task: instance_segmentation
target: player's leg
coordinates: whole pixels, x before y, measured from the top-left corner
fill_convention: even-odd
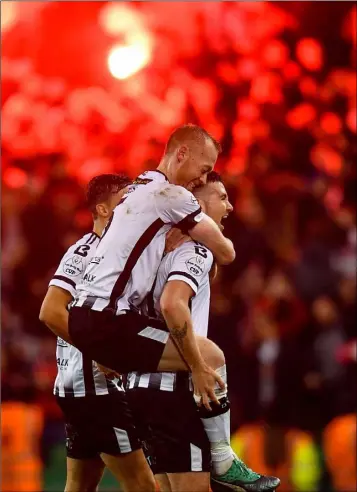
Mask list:
[[[58,397],[57,401],[63,413],[65,422],[67,465],[67,471],[65,492],[95,492],[103,474],[104,464],[99,455],[92,442],[88,441],[85,435],[82,434],[81,428],[76,425],[78,421],[87,416],[83,412],[83,408],[86,404],[83,398]]]
[[[251,490],[257,492],[264,490],[269,491],[273,490],[280,484],[280,480],[273,477],[264,477],[250,470],[240,459],[236,457],[230,445],[230,420],[229,403],[226,386],[223,390],[217,385],[215,392],[219,403],[214,405],[212,411],[207,411],[204,406],[200,406],[198,410],[211,445],[212,471],[217,482],[229,488],[233,485],[237,491],[242,484],[248,485]],[[189,371],[174,343],[169,336],[166,326],[162,322],[137,315],[131,315],[132,323],[127,329],[126,340],[131,336],[133,349],[130,354],[131,358],[127,361],[128,366],[144,372],[156,372]],[[213,342],[203,337],[197,337],[197,343],[202,356],[207,364],[218,372],[226,384],[227,378],[224,354]],[[163,472],[171,472],[166,467]],[[121,329],[126,328],[122,322]]]
[[[160,490],[160,492],[172,492],[170,481],[167,474],[155,474],[155,478],[157,483],[158,483]]]
[[[125,492],[153,492],[157,489],[155,480],[152,472],[143,452],[138,430],[135,424],[133,415],[129,407],[126,394],[123,390],[119,392],[111,395],[106,395],[102,404],[98,405],[98,411],[96,415],[96,420],[92,419],[95,427],[92,433],[92,438],[101,453],[101,457],[105,464],[120,482],[121,486]]]
[[[143,451],[140,449],[129,453],[115,456],[103,453],[102,452],[101,457],[105,464],[120,483],[124,492],[155,492],[157,489],[154,477],[144,455]]]
[[[226,384],[225,390],[217,386],[215,391],[219,404],[212,404],[212,411],[208,411],[204,406],[197,407],[211,447],[213,487],[235,486],[237,491],[241,487],[248,486],[251,491],[273,491],[279,486],[280,480],[274,477],[263,476],[249,469],[234,453],[230,445],[230,408],[227,390],[227,374],[224,354],[215,343],[206,338],[197,336],[197,343],[202,356],[207,364],[217,371]],[[179,359],[178,350],[170,338],[166,344],[159,366],[159,370],[168,370],[176,364],[183,370]]]
[[[167,372],[188,371],[189,369],[178,350],[176,345],[170,337],[166,343],[162,353],[162,355],[156,370],[159,372]],[[223,353],[219,347],[210,340],[204,337],[196,336],[197,343],[203,358],[208,365],[213,368],[221,367],[225,362],[225,358]]]
[[[98,455],[96,458],[90,459],[76,459],[67,457],[67,472],[65,492],[96,492],[104,471],[105,465]]]
[[[158,320],[153,319],[131,312],[118,316],[109,311],[98,312],[88,309],[72,308],[70,312],[70,335],[76,344],[76,338],[80,344],[78,348],[92,359],[119,372],[126,373],[133,371],[151,372],[160,371],[189,371],[175,345],[170,338],[166,325]],[[220,485],[228,484],[228,487],[249,484],[249,488],[257,492],[263,490],[267,491],[274,490],[281,482],[273,477],[263,477],[253,472],[234,455],[229,443],[230,432],[229,404],[226,393],[217,387],[217,396],[220,402],[217,408],[208,414],[201,415],[207,434],[210,440],[213,465],[213,472],[217,481]],[[221,370],[225,374],[225,362],[222,352],[211,342],[206,339],[198,338],[198,345],[202,355],[208,365],[214,369]],[[204,412],[205,408],[201,406],[199,412]],[[253,483],[257,486],[251,487]]]
[[[119,391],[113,394],[80,398],[66,398],[58,399],[61,407],[65,413],[66,425],[66,438],[67,456],[75,460],[92,460],[103,453],[103,460],[120,482],[125,491],[136,492],[154,492],[156,486],[154,477],[141,448],[141,443],[126,398],[125,391]],[[66,490],[72,492],[73,483],[72,479]],[[78,485],[78,492],[86,490],[85,485]]]
[[[175,376],[173,391],[138,387],[127,390],[128,399],[137,420],[143,421],[146,427],[150,429],[150,433],[146,435],[147,448],[151,457],[152,468],[162,491],[191,492],[208,492],[211,461],[210,452],[210,445],[201,421],[197,412],[197,407],[192,397],[192,393],[189,389],[189,377],[187,373],[181,373]],[[161,378],[159,374],[151,376]]]
[[[204,337],[197,336],[196,339],[202,356],[207,364],[218,372],[226,384],[226,388],[223,390],[217,386],[215,392],[220,405],[212,405],[212,411],[208,411],[204,406],[198,407],[198,411],[211,446],[212,467],[214,475],[221,475],[227,472],[230,468],[235,458],[233,451],[230,445],[230,419],[229,404],[227,392],[227,378],[224,353],[210,340]],[[179,355],[175,345],[170,339],[165,346],[162,358],[159,364],[159,369],[165,371],[181,362],[175,362]]]
[[[189,371],[176,347],[170,338],[166,324],[158,320],[146,317],[131,311],[116,317],[112,311],[97,312],[93,310],[73,307],[70,312],[69,323],[71,338],[81,351],[94,360],[121,373],[128,373],[132,371],[139,371],[149,373],[159,371]],[[264,490],[268,491],[275,489],[281,482],[273,477],[263,477],[248,469],[243,462],[236,458],[229,444],[230,424],[228,399],[221,389],[217,387],[218,397],[220,402],[217,408],[208,415],[201,415],[205,428],[210,439],[213,465],[213,471],[219,484],[228,483],[228,488],[237,484],[248,483],[251,490],[259,491]],[[199,338],[198,343],[202,355],[208,365],[214,369],[221,370],[225,375],[225,362],[221,352],[214,344],[206,339]],[[199,411],[204,411],[202,405]],[[257,486],[252,488],[252,482]]]
[[[168,474],[169,481],[171,486],[171,492],[209,492],[210,488],[210,473],[206,472],[188,472],[186,473]]]

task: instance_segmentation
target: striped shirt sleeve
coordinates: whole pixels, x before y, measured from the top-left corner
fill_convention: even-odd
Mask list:
[[[75,296],[77,282],[80,282],[86,267],[92,256],[93,252],[92,236],[90,233],[69,248],[62,258],[58,267],[54,275],[49,284],[49,286],[57,286],[69,292],[74,298]]]
[[[209,273],[213,263],[213,255],[208,249],[191,241],[186,243],[185,243],[171,253],[169,253],[172,257],[168,274],[167,281],[178,280],[185,282],[191,287],[195,295],[196,295],[200,285]]]

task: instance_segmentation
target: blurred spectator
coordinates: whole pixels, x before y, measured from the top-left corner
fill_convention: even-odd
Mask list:
[[[339,280],[338,287],[338,302],[341,314],[344,331],[345,335],[349,340],[355,338],[356,338],[356,326],[357,322],[356,309],[356,276],[349,276],[347,277],[343,277]]]
[[[324,426],[343,414],[357,411],[353,388],[356,383],[353,343],[356,339],[356,82],[356,7],[347,2],[170,2],[159,4],[151,2],[32,2],[20,9],[14,1],[2,4],[2,286],[2,379],[4,400],[39,403],[44,414],[43,455],[47,460],[52,445],[64,436],[51,392],[56,366],[52,335],[37,319],[48,282],[64,251],[90,227],[91,221],[84,203],[83,186],[94,174],[125,171],[131,178],[159,162],[167,136],[174,127],[189,121],[202,125],[224,144],[218,164],[236,211],[226,220],[225,231],[236,247],[237,259],[230,267],[220,269],[212,286],[210,335],[226,353],[232,408],[233,427],[264,422],[272,426],[266,441],[276,463],[290,462],[284,449],[292,434],[307,445],[304,455],[310,465],[316,458],[309,430],[320,436]],[[106,65],[110,51],[118,45],[136,46],[144,63],[125,78],[116,79]],[[302,484],[293,477],[287,478],[299,490],[313,489],[323,471],[316,465],[316,474]],[[353,429],[348,419],[345,429]]]
[[[346,339],[341,319],[337,309],[337,305],[329,297],[320,297],[313,302],[312,309],[312,322],[306,335],[305,343],[309,341],[303,356],[305,370],[304,383],[306,392],[310,399],[309,415],[311,420],[310,425],[317,431],[321,431],[326,424],[334,417],[351,411],[351,389],[348,383],[346,368],[338,360],[337,355],[338,351],[343,345]]]

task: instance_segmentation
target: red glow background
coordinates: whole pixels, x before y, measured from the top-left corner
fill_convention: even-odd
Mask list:
[[[314,167],[336,177],[343,172],[344,156],[356,131],[356,78],[354,62],[356,53],[356,8],[347,3],[326,7],[309,2],[301,3],[244,2],[238,3],[206,2],[190,3],[116,2],[24,2],[2,2],[2,141],[4,156],[5,181],[20,186],[15,174],[6,169],[13,158],[29,161],[32,156],[53,153],[66,153],[68,171],[85,180],[102,169],[129,169],[133,175],[139,172],[148,160],[159,157],[162,144],[173,127],[189,120],[201,124],[223,141],[225,153],[220,165],[232,174],[241,173],[249,166],[251,149],[257,145],[275,165],[280,164],[287,169],[314,172]],[[107,62],[111,47],[131,45],[134,34],[140,33],[139,48],[148,46],[149,61],[143,68],[124,80],[117,80],[110,74]],[[298,142],[307,133],[311,142],[302,150]],[[23,171],[33,173],[33,165],[29,164]],[[97,157],[101,162],[90,162]]]
[[[316,472],[313,490],[355,491],[355,449],[348,437],[355,434],[355,424],[348,423],[336,449],[329,425],[341,424],[336,419],[355,411],[355,365],[356,283],[356,6],[350,2],[1,2],[2,52],[1,69],[2,233],[2,390],[4,402],[36,402],[45,426],[40,437],[44,453],[38,459],[37,488],[7,479],[1,490],[50,490],[48,475],[53,449],[64,450],[61,414],[50,397],[56,368],[53,339],[38,321],[38,312],[50,278],[63,252],[91,226],[91,218],[83,205],[83,187],[96,173],[125,172],[131,177],[157,165],[171,130],[187,121],[203,126],[222,142],[223,152],[217,166],[224,178],[235,210],[224,229],[234,242],[238,258],[232,267],[221,271],[212,287],[211,334],[225,352],[229,369],[233,428],[265,422],[271,430],[284,429],[273,436],[277,444],[290,428],[305,432],[323,452],[327,463],[311,466]],[[268,385],[275,387],[270,401],[264,400]],[[294,480],[279,490],[299,490]],[[267,471],[278,474],[276,466],[267,463]],[[54,486],[63,489],[60,471]]]

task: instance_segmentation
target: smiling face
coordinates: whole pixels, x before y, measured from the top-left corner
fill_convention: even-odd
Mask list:
[[[180,185],[192,192],[196,187],[204,185],[207,181],[207,174],[213,170],[218,156],[218,152],[213,142],[209,139],[205,139],[204,145],[195,142],[191,142],[186,145],[181,145],[177,150],[177,160],[179,164],[176,173],[176,184]]]
[[[222,221],[233,211],[233,207],[229,201],[226,189],[222,182],[218,181],[213,182],[209,182],[205,185],[195,191],[195,197],[199,200],[204,211],[207,215],[211,217],[220,228],[222,231],[224,228]]]

